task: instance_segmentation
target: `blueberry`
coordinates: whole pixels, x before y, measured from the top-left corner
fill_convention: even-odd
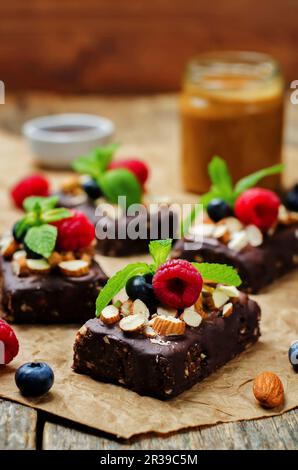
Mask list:
[[[286,208],[290,210],[291,211],[298,212],[298,184],[296,184],[285,196],[283,201]]]
[[[95,200],[102,196],[103,194],[97,182],[93,179],[90,179],[88,180],[81,185],[88,196],[88,197]]]
[[[39,396],[44,394],[48,392],[52,386],[54,382],[54,375],[53,371],[47,363],[41,362],[32,362],[30,363],[26,363],[17,369],[15,376],[15,381],[17,386],[21,392],[25,396]]]
[[[28,258],[31,259],[39,259],[43,258],[43,256],[39,254],[38,254],[31,250],[25,242],[23,242],[24,246],[24,250],[26,251],[27,255]]]
[[[19,225],[21,221],[17,221],[13,226],[12,232],[13,236],[17,243],[23,243],[26,233],[26,231],[23,232],[21,236],[17,236],[17,233],[16,233],[18,226]]]
[[[224,201],[220,199],[214,199],[209,202],[209,203],[207,207],[207,211],[210,218],[215,222],[217,222],[222,219],[229,216],[233,215],[233,212],[231,207]]]
[[[129,298],[133,300],[140,299],[145,303],[148,308],[156,304],[157,302],[151,281],[152,281],[152,276],[133,276],[126,284],[126,292]]]
[[[298,372],[298,340],[294,342],[293,342],[289,350],[288,354],[289,360],[295,371]]]

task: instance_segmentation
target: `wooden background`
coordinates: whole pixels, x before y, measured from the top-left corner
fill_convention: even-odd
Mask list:
[[[297,48],[298,44],[298,0],[206,0],[2,0],[0,4],[0,80],[4,80],[7,91],[35,89],[67,92],[135,93],[178,90],[182,72],[187,59],[199,52],[214,49],[236,49],[257,50],[271,53],[281,62],[288,81],[298,78]]]

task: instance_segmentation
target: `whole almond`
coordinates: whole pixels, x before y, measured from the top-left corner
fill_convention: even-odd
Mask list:
[[[263,372],[256,377],[253,383],[253,392],[256,399],[261,405],[267,408],[272,408],[277,407],[283,404],[284,400],[284,390],[283,385],[281,381],[277,375],[272,372],[265,371],[267,372]]]

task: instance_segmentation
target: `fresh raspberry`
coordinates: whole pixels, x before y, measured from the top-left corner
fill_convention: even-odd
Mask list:
[[[62,251],[76,251],[82,248],[89,246],[95,237],[95,230],[93,225],[83,213],[78,211],[74,211],[73,216],[69,218],[63,219],[54,223],[58,230],[57,243],[57,248]]]
[[[108,169],[113,170],[111,169],[124,168],[132,172],[136,177],[141,185],[143,187],[148,178],[149,172],[149,170],[147,166],[143,161],[136,159],[126,159],[124,160],[117,161],[109,163]]]
[[[194,304],[198,298],[202,289],[202,277],[195,267],[189,262],[185,260],[177,259],[175,260],[170,260],[159,267],[154,276],[152,281],[155,294],[162,303],[170,307],[180,309],[188,307]]]
[[[11,196],[14,202],[17,207],[22,208],[23,203],[24,199],[30,196],[45,196],[45,197],[49,195],[49,183],[47,179],[43,175],[39,174],[34,174],[19,181],[11,190]]]
[[[253,224],[264,231],[270,228],[276,221],[278,216],[278,212],[280,204],[280,200],[276,194],[269,190],[261,188],[251,188],[241,194],[237,200],[234,208],[236,216],[244,225]]]
[[[4,321],[5,320],[0,320],[0,365],[3,359],[1,354],[2,348],[3,343],[4,345],[4,358],[5,364],[11,363],[12,359],[17,356],[19,349],[19,345],[18,340],[11,326]]]

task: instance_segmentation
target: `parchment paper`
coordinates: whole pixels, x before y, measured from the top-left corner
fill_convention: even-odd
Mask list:
[[[298,406],[298,376],[292,369],[288,361],[287,354],[290,343],[298,337],[298,309],[297,300],[298,270],[280,280],[256,298],[262,307],[262,336],[258,344],[232,361],[199,384],[171,401],[164,402],[141,396],[122,387],[96,382],[86,376],[74,374],[71,369],[73,343],[78,326],[14,326],[20,342],[20,354],[9,366],[0,367],[0,396],[13,400],[127,439],[136,434],[150,432],[165,433],[189,427],[256,418],[278,414]],[[178,195],[178,155],[176,142],[172,143],[171,137],[177,135],[177,128],[173,127],[168,136],[163,134],[159,146],[151,137],[137,146],[125,147],[123,153],[140,155],[150,161],[152,172],[149,187],[151,193],[156,193],[156,188],[163,188],[164,194]],[[10,186],[19,178],[33,171],[31,158],[22,140],[1,132],[0,137],[1,148],[0,161],[0,232],[10,227],[20,214],[11,208],[7,194]],[[54,368],[55,383],[50,393],[39,399],[29,400],[21,396],[14,383],[14,371],[25,362],[35,360],[46,361]],[[279,375],[285,387],[286,401],[283,409],[270,411],[257,406],[252,393],[252,381],[256,374],[265,370],[271,370]],[[102,266],[110,273],[128,263],[125,259],[120,260],[101,258]],[[131,125],[128,132],[125,127],[119,131],[119,139],[125,142],[136,142],[136,136],[131,137]],[[287,167],[292,178],[297,177],[296,152]],[[49,173],[53,183],[62,178],[63,174]],[[138,131],[142,136],[143,123]]]
[[[240,420],[258,418],[278,414],[298,406],[298,375],[292,369],[288,361],[287,353],[290,343],[298,337],[298,324],[297,291],[298,271],[285,277],[264,293],[255,297],[261,305],[263,314],[262,321],[262,337],[259,343],[226,365],[211,376],[178,397],[166,402],[142,396],[118,386],[97,382],[88,377],[74,373],[71,369],[72,357],[72,348],[77,326],[16,326],[15,329],[20,341],[21,349],[19,356],[10,366],[0,368],[0,395],[2,396],[100,430],[125,438],[141,433],[151,432],[164,433],[184,428]],[[29,400],[21,396],[14,383],[14,370],[23,363],[31,360],[40,360],[48,362],[53,368],[55,373],[55,385],[45,397]],[[252,381],[256,374],[265,370],[271,370],[278,374],[285,387],[286,401],[283,409],[265,410],[256,403],[252,391]],[[126,260],[102,259],[102,265],[111,272],[121,264],[125,264]]]

